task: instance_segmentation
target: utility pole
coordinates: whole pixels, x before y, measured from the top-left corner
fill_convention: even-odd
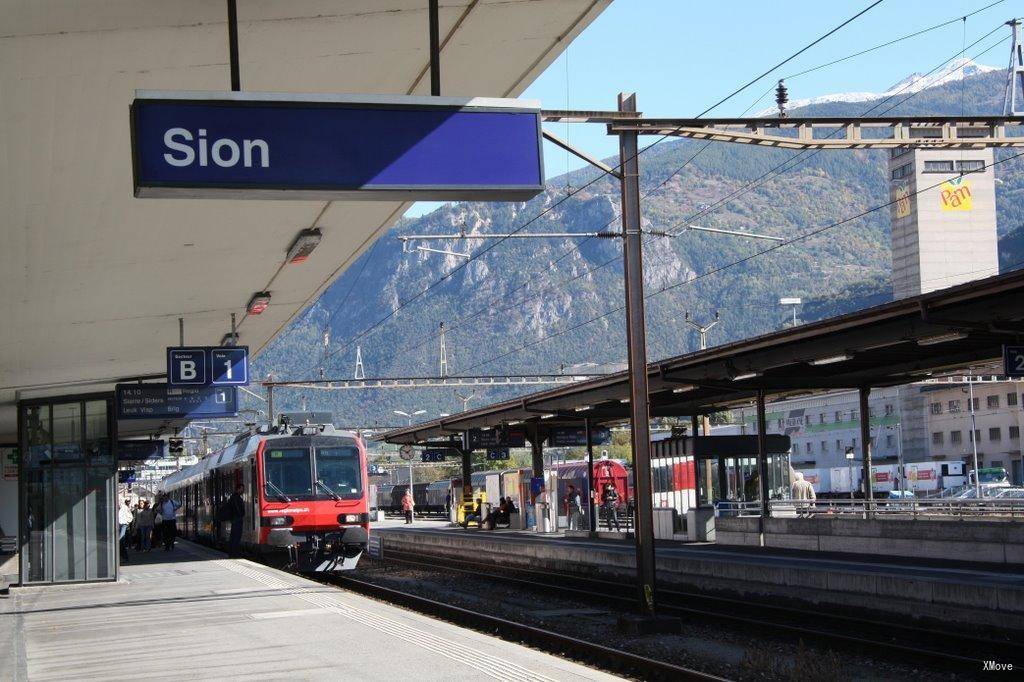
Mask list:
[[[714,319],[710,324],[703,326],[692,320],[688,310],[685,314],[684,321],[699,333],[700,350],[706,350],[707,346],[707,332],[720,323],[720,314],[716,310]]]
[[[974,375],[973,368],[971,368],[969,378],[969,403],[971,423],[971,430],[970,439],[972,444],[974,476],[975,480],[975,491],[976,499],[981,499],[980,480],[980,475],[978,461],[978,450],[977,441],[979,436],[976,426],[976,416],[974,404],[975,399],[973,391]]]
[[[471,391],[468,395],[464,395],[460,393],[457,390],[453,392],[456,397],[462,401],[463,405],[462,411],[465,412],[468,410],[468,404],[471,399],[475,396],[475,390]]]
[[[354,376],[354,380],[361,380],[365,378],[365,374],[361,352],[361,346],[357,346],[356,361]]]
[[[445,327],[443,322],[441,322],[439,334],[440,342],[440,361],[439,376],[442,378],[446,377],[448,372],[448,361],[446,349]]]
[[[1014,19],[1005,23],[1011,27],[1012,39],[1011,54],[1008,72],[1008,78],[1004,98],[1004,116],[1018,116],[1024,113],[1024,108],[1018,107],[1017,103],[1018,95],[1024,97],[1024,46],[1021,42],[1020,31],[1021,21]]]
[[[620,627],[647,633],[682,630],[679,619],[655,618],[655,565],[650,450],[650,436],[642,248],[638,152],[638,135],[636,131],[619,132],[621,187],[621,204],[626,310],[627,349],[630,385],[631,433],[635,483],[636,516],[634,529],[640,610],[639,619],[620,618]],[[637,111],[635,94],[619,93],[617,109],[621,112]]]
[[[700,350],[707,350],[707,333],[720,322],[720,313],[716,310],[714,319],[710,324],[703,326],[692,320],[689,311],[685,312],[684,321],[699,333]],[[701,416],[703,436],[710,436],[710,422],[709,418],[706,414]],[[697,435],[695,428],[693,436]]]

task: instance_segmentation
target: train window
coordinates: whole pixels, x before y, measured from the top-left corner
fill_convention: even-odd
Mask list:
[[[264,468],[266,484],[265,496],[270,499],[278,499],[284,496],[310,496],[313,492],[313,485],[309,450],[305,448],[270,448],[264,454]]]
[[[317,448],[315,458],[317,479],[321,484],[319,493],[330,495],[335,494],[341,497],[358,496],[361,492],[361,469],[359,463],[359,453],[357,447],[341,447]]]

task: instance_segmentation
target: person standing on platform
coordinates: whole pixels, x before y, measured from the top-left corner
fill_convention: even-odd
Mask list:
[[[245,509],[245,505],[242,495],[244,491],[244,485],[238,484],[228,501],[229,515],[231,526],[229,540],[229,555],[237,558],[240,554],[240,545],[244,525]]]
[[[601,495],[601,506],[605,514],[608,530],[611,531],[613,522],[616,532],[620,530],[617,510],[619,498],[618,494],[612,483],[606,483],[603,491]]]
[[[142,502],[142,507],[136,514],[136,523],[139,535],[139,543],[140,551],[147,552],[151,550],[151,542],[154,523],[154,514],[155,510],[151,508],[148,500]]]
[[[569,530],[579,530],[580,522],[582,515],[582,503],[581,498],[574,485],[569,484],[567,488],[566,505],[567,521]]]
[[[406,524],[412,524],[413,522],[414,499],[411,490],[407,489],[402,499],[402,507],[404,514]]]
[[[128,546],[129,541],[128,532],[129,527],[133,521],[133,516],[130,499],[124,499],[124,505],[119,508],[118,512],[119,542],[121,563],[126,565],[129,561]]]
[[[165,494],[159,506],[159,509],[162,520],[161,525],[161,533],[165,551],[170,551],[173,549],[176,535],[176,511],[180,507],[180,503],[174,500],[169,496]]]

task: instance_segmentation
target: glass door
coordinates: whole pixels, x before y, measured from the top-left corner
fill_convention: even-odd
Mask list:
[[[116,579],[116,544],[113,528],[113,518],[115,462],[111,446],[113,427],[110,397],[83,399],[58,399],[19,404],[19,435],[25,456],[21,461],[21,573],[23,584]]]

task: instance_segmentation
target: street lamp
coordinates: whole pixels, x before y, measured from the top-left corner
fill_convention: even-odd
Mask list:
[[[855,455],[855,449],[851,446],[847,446],[845,452],[845,456],[848,461],[848,469],[851,489],[850,492],[851,502],[854,498],[854,487],[852,473],[853,462]]]
[[[421,409],[410,413],[399,410],[393,410],[394,414],[401,416],[406,417],[408,421],[408,425],[411,426],[413,422],[413,417],[426,413],[426,410]],[[408,459],[408,489],[410,496],[413,496],[413,473],[412,460]]]

